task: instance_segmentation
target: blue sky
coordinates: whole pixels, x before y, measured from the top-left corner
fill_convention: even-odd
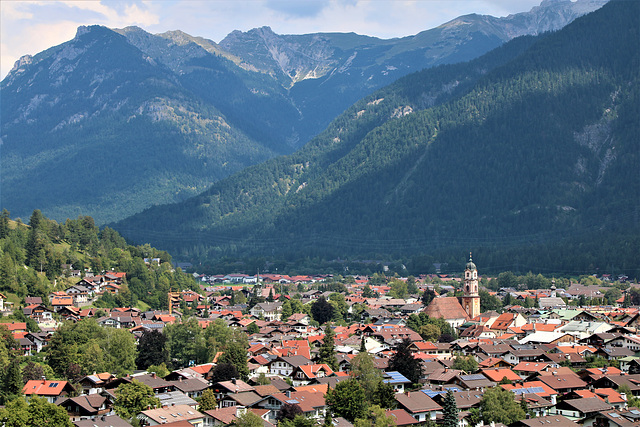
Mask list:
[[[472,13],[486,14],[498,17],[529,10],[539,4],[541,0],[205,0],[115,0],[101,1],[95,0],[69,1],[41,0],[37,1],[1,0],[0,5],[0,78],[4,78],[19,57],[26,54],[35,54],[73,38],[78,26],[96,24],[114,28],[136,25],[152,33],[160,33],[171,30],[181,30],[191,35],[204,37],[219,43],[232,30],[246,31],[256,27],[269,26],[278,34],[300,34],[320,32],[350,32],[382,38],[391,38],[411,35],[437,26],[461,15]]]

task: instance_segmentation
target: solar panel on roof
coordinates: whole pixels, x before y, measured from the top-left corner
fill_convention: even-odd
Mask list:
[[[426,390],[420,390],[428,396],[432,398],[438,395],[442,394],[446,394],[446,391],[442,391]]]
[[[459,377],[466,381],[471,380],[486,380],[486,378],[484,375],[480,374],[473,374],[469,375],[466,375]]]
[[[544,388],[539,386],[535,386],[537,387],[533,387],[529,388],[530,392],[533,393],[544,393]]]

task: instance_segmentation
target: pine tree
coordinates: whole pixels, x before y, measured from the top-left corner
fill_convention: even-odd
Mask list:
[[[335,333],[329,324],[325,329],[325,336],[323,342],[323,344],[319,350],[317,361],[319,363],[324,363],[328,365],[331,369],[335,371],[338,369],[338,365],[335,352]]]
[[[458,427],[458,409],[456,403],[455,397],[451,389],[448,389],[444,400],[443,409],[443,427]]]
[[[396,348],[396,352],[389,363],[389,370],[394,371],[398,371],[413,383],[418,383],[418,382],[422,375],[421,362],[417,359],[414,358],[409,348],[412,342],[410,339],[406,338],[398,344]]]
[[[3,210],[0,216],[0,239],[2,239],[8,236],[9,234],[9,216],[10,218],[9,212],[7,209],[3,209]]]
[[[20,367],[20,363],[18,359],[15,359],[10,362],[4,374],[2,390],[2,394],[5,402],[12,399],[16,396],[22,394],[23,382],[23,378],[22,373]]]

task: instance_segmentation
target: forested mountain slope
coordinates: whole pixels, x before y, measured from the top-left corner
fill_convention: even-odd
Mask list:
[[[442,66],[411,75],[356,103],[299,152],[249,168],[213,186],[208,191],[181,204],[156,207],[114,225],[124,236],[139,241],[149,241],[183,257],[203,258],[231,254],[269,253],[290,256],[395,254],[409,256],[439,249],[485,247],[505,248],[540,243],[551,245],[563,238],[586,239],[600,232],[637,237],[639,180],[638,175],[640,133],[638,123],[639,3],[618,0],[576,21],[557,33],[517,39],[468,64]]]
[[[404,75],[434,65],[474,58],[516,36],[560,28],[580,15],[600,7],[607,0],[551,0],[525,13],[499,18],[476,15],[465,16],[411,37],[387,40],[353,34],[278,35],[265,28],[231,34],[219,44],[178,31],[153,35],[135,27],[114,30],[98,26],[80,27],[74,39],[35,55],[23,57],[0,85],[2,93],[0,135],[2,139],[2,192],[0,205],[19,217],[26,217],[36,208],[58,221],[89,214],[100,224],[121,219],[152,205],[182,201],[207,189],[211,184],[244,168],[299,148],[353,102]]]

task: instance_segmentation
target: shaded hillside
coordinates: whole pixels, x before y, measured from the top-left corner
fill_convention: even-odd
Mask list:
[[[232,254],[268,253],[289,256],[332,256],[382,254],[404,256],[446,248],[507,247],[554,242],[561,238],[587,237],[597,231],[636,233],[638,225],[638,106],[639,4],[621,1],[608,5],[551,35],[516,40],[471,63],[444,66],[411,75],[355,104],[299,152],[249,168],[217,184],[204,193],[181,204],[153,208],[115,225],[126,237],[166,248],[183,257],[204,258]]]
[[[451,63],[474,58],[519,34],[533,34],[561,27],[587,11],[600,7],[606,0],[552,0],[527,12],[503,18],[475,15],[465,16],[411,37],[387,40],[350,34],[277,35],[267,28],[232,33],[219,44],[178,31],[153,35],[135,27],[113,30],[98,26],[80,27],[74,39],[35,55],[22,57],[1,84],[2,191],[1,206],[24,218],[38,207],[49,217],[62,221],[82,215],[92,215],[98,224],[119,220],[150,206],[182,201],[207,189],[213,183],[244,168],[301,147],[355,101],[406,74],[439,64]]]
[[[51,217],[61,219],[91,214],[100,222],[118,219],[154,204],[182,200],[207,188],[211,183],[247,166],[264,160],[285,151],[265,139],[258,141],[232,123],[212,104],[197,96],[167,68],[128,43],[126,38],[108,29],[97,27],[80,28],[73,40],[39,54],[14,70],[2,83],[2,206],[23,217],[38,206]],[[224,70],[224,59],[217,62],[219,79],[234,81],[233,73]],[[272,108],[279,106],[275,99]]]

